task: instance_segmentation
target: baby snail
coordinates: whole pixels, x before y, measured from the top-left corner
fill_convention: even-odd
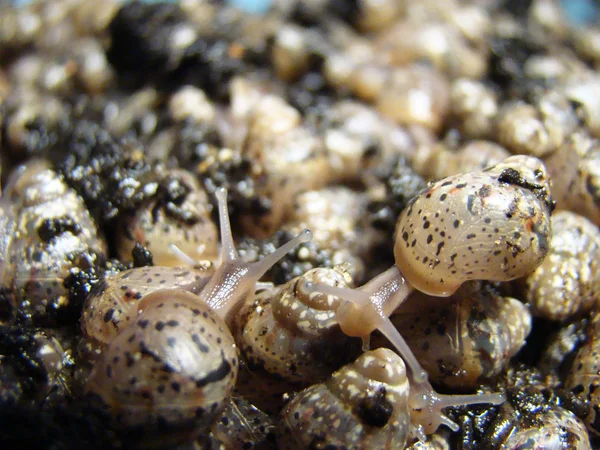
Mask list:
[[[73,267],[90,265],[104,258],[106,247],[81,197],[67,185],[45,160],[37,159],[16,168],[8,179],[0,203],[0,277],[2,285],[8,292],[12,307],[20,312],[21,316],[41,325],[57,326],[71,311],[67,291],[62,282]]]
[[[413,380],[411,402],[419,402],[428,425],[421,427],[427,433],[432,433],[441,422],[457,430],[457,425],[442,415],[440,409],[453,403],[442,400],[427,381],[427,374],[388,317],[414,289],[433,296],[449,297],[467,280],[507,281],[521,277],[533,271],[543,260],[548,251],[551,231],[550,216],[553,207],[546,170],[542,162],[534,157],[520,155],[510,157],[496,165],[480,171],[449,177],[431,184],[411,201],[398,220],[394,247],[395,265],[356,290],[311,283],[305,289],[343,298],[343,302],[336,311],[337,320],[345,334],[366,338],[377,328],[394,346],[409,366]],[[500,404],[503,400],[500,394],[458,397],[455,402]]]
[[[334,286],[351,286],[350,274],[343,267],[337,266],[333,268],[315,268],[281,286],[274,287],[257,294],[253,303],[248,303],[241,309],[237,319],[234,334],[236,342],[251,368],[257,367],[279,379],[287,380],[287,391],[291,382],[303,386],[324,380],[335,370],[357,357],[360,352],[360,341],[341,332],[337,324],[335,311],[342,300],[325,295],[308,293],[304,289],[306,280],[316,283],[322,283]],[[269,381],[269,390],[274,391],[273,383]]]
[[[404,363],[401,358],[389,349],[381,348],[361,354],[358,359],[334,372],[328,380],[310,387],[296,395],[281,411],[277,431],[277,441],[279,449],[296,450],[310,448],[381,449],[401,449],[405,447],[410,432],[410,416],[408,402],[409,384]]]
[[[230,228],[225,189],[220,188],[216,192],[218,202],[222,245],[220,265],[214,269],[208,268],[195,269],[152,267],[131,269],[106,278],[89,297],[82,318],[82,328],[92,350],[95,363],[86,385],[87,391],[100,397],[112,410],[118,425],[147,434],[167,432],[168,439],[188,439],[193,432],[206,428],[223,408],[234,386],[238,369],[237,350],[228,326],[248,294],[253,293],[257,282],[273,264],[298,244],[311,240],[311,233],[307,230],[258,262],[247,264],[239,259]]]

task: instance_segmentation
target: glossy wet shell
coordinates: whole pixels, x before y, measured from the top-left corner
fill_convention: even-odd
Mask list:
[[[600,232],[597,226],[584,217],[568,211],[558,211],[552,217],[552,234],[549,253],[544,261],[525,281],[526,298],[531,306],[534,315],[553,320],[565,320],[576,314],[589,311],[600,300]]]
[[[141,310],[142,299],[150,293],[160,290],[174,288],[191,289],[197,293],[208,281],[213,271],[206,268],[165,267],[155,266],[127,270],[108,277],[98,283],[88,297],[84,306],[81,322],[83,334],[87,341],[88,351],[93,353],[101,351],[104,346],[109,343],[137,317]]]
[[[418,360],[424,367],[433,383],[462,390],[474,389],[483,382],[501,373],[507,366],[511,357],[515,355],[522,347],[531,330],[531,314],[523,303],[513,298],[501,296],[477,282],[464,284],[454,295],[448,298],[431,297],[417,292],[397,309],[391,320],[405,338]]]
[[[44,320],[51,301],[58,308],[69,301],[62,283],[70,268],[77,265],[79,256],[92,263],[99,257],[104,257],[106,250],[103,240],[98,236],[97,229],[82,200],[50,167],[45,161],[37,160],[17,169],[9,180],[9,188],[4,192],[2,218],[6,227],[1,240],[2,260],[0,264],[3,276],[2,283],[13,290],[15,306],[27,299],[27,310],[35,316]]]
[[[600,313],[594,313],[586,331],[587,342],[583,346],[576,355],[565,383],[565,387],[570,390],[586,399],[590,401],[590,409],[589,414],[585,419],[586,426],[593,434],[600,435],[600,359],[598,355],[600,351]]]
[[[157,202],[152,202],[138,209],[135,215],[125,220],[118,229],[117,242],[119,255],[122,260],[128,261],[132,259],[131,252],[137,240],[152,253],[154,264],[161,266],[179,266],[183,262],[169,249],[170,245],[175,245],[194,260],[216,260],[218,252],[218,232],[216,224],[212,221],[211,212],[212,208],[207,195],[200,187],[198,183],[189,173],[182,170],[172,171],[171,176],[179,178],[181,184],[187,186],[190,190],[181,203],[175,206],[181,212],[177,216],[166,209],[166,205],[157,205]],[[189,217],[189,223],[183,216]]]
[[[582,422],[571,412],[564,408],[554,407],[549,410],[539,414],[534,421],[523,420],[519,425],[498,448],[503,449],[520,449],[543,450],[549,449],[564,450],[587,450],[592,449],[587,432]]]
[[[449,296],[466,280],[483,280],[508,281],[525,275],[537,267],[548,252],[551,231],[550,222],[551,205],[548,180],[543,164],[536,158],[524,156],[513,156],[499,164],[483,171],[449,177],[432,184],[418,196],[402,213],[398,222],[394,252],[396,264],[403,275],[418,291],[437,296]]]
[[[236,329],[236,341],[251,367],[259,367],[272,375],[294,383],[308,384],[323,380],[335,370],[357,357],[360,351],[360,341],[346,336],[340,329],[336,319],[336,310],[340,303],[339,298],[317,293],[307,293],[303,285],[307,281],[335,286],[347,287],[350,281],[347,273],[333,269],[318,268],[308,271],[305,275],[296,278],[282,286],[258,296],[253,304],[248,306],[241,314]]]
[[[403,361],[391,350],[381,348],[363,354],[354,362],[343,367],[332,375],[326,382],[315,385],[299,393],[285,406],[280,415],[277,433],[278,449],[299,450],[313,447],[318,448],[334,447],[350,449],[397,449],[404,448],[408,436],[410,419],[407,402],[409,386]]]
[[[166,429],[179,430],[198,430],[207,428],[224,407],[235,384],[238,370],[237,352],[233,339],[224,322],[193,294],[180,290],[157,291],[145,297],[140,306],[142,312],[129,327],[113,339],[94,368],[88,380],[86,388],[87,392],[98,395],[114,414],[120,426],[131,427],[161,433]]]
[[[557,202],[557,208],[570,210],[588,218],[597,225],[600,225],[600,142],[583,132],[573,133],[560,149],[545,161],[552,180],[552,194]]]

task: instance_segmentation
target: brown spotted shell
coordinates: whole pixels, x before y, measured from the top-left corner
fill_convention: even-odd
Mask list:
[[[600,232],[597,226],[584,217],[569,211],[558,211],[552,217],[552,234],[549,253],[541,265],[524,280],[525,294],[534,315],[553,320],[565,320],[578,313],[585,313],[598,304],[600,297]]]
[[[336,317],[336,310],[341,302],[339,298],[319,293],[308,293],[304,285],[307,281],[335,286],[347,287],[351,282],[349,275],[341,269],[315,268],[283,285],[257,295],[255,301],[241,312],[236,327],[236,341],[251,367],[258,367],[272,375],[292,383],[300,383],[304,385],[325,379],[334,371],[357,356],[360,351],[360,341],[348,337],[340,330]]]
[[[449,296],[465,281],[475,279],[483,280],[506,281],[520,277],[534,270],[542,261],[549,249],[551,200],[547,173],[541,161],[530,156],[513,156],[496,165],[482,171],[449,177],[429,185],[402,213],[398,222],[394,250],[396,265],[409,283],[422,292],[437,296]]]
[[[198,266],[194,268],[168,267],[153,266],[127,270],[105,278],[96,285],[88,297],[84,306],[81,322],[82,330],[85,340],[85,351],[93,361],[96,355],[134,320],[140,312],[141,302],[144,297],[156,291],[166,289],[188,289],[196,293],[209,280],[212,273],[210,266]],[[203,303],[198,298],[197,303]]]
[[[194,432],[209,427],[215,418],[225,407],[235,383],[238,370],[238,358],[235,343],[225,323],[206,305],[199,301],[195,295],[185,291],[171,289],[150,293],[138,305],[141,312],[130,325],[113,339],[95,365],[86,385],[86,391],[99,397],[111,410],[119,425],[141,430],[148,439],[167,430],[174,432],[170,436],[177,436],[177,432]]]
[[[397,354],[388,349],[380,348],[362,354],[356,361],[343,367],[337,371],[326,381],[312,386],[297,394],[285,407],[281,412],[277,431],[278,448],[289,450],[302,450],[318,444],[320,448],[344,448],[350,450],[367,449],[403,449],[408,438],[410,419],[408,404],[409,385],[403,361]]]
[[[455,294],[448,298],[432,297],[417,291],[396,310],[391,319],[405,339],[433,383],[453,388],[464,389],[474,389],[483,382],[501,373],[507,366],[511,357],[515,355],[522,347],[531,330],[531,315],[527,307],[517,299],[500,296],[490,288],[479,282],[470,282],[464,284]]]

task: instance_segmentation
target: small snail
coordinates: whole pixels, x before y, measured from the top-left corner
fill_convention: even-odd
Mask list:
[[[419,386],[422,392],[418,402],[422,402],[424,408],[439,408],[437,394],[428,383],[426,374],[388,317],[413,289],[435,296],[449,297],[467,280],[509,281],[529,273],[541,263],[549,248],[551,202],[547,175],[541,160],[527,156],[513,156],[485,170],[450,177],[431,184],[415,198],[402,213],[398,221],[394,251],[396,265],[356,290],[311,284],[306,289],[341,297],[345,300],[336,311],[337,320],[345,334],[367,338],[375,328],[386,336],[404,358],[411,371],[415,386]],[[502,403],[501,395],[492,394],[471,397],[483,402]],[[432,433],[440,422],[457,427],[440,413],[439,421],[433,420],[425,432]]]
[[[600,298],[600,231],[597,226],[584,217],[569,211],[558,211],[552,217],[552,234],[549,253],[541,265],[524,280],[525,297],[531,306],[533,314],[551,320],[565,320],[575,315],[585,313],[597,305]]]
[[[337,324],[335,311],[341,301],[322,294],[312,294],[305,291],[305,281],[338,286],[347,286],[351,284],[350,275],[339,266],[332,269],[320,268],[313,269],[283,285],[265,291],[257,295],[254,302],[243,307],[237,319],[234,334],[237,344],[251,369],[257,367],[270,374],[291,383],[306,385],[324,380],[335,370],[358,356],[360,349],[360,344],[341,332]]]
[[[189,433],[208,426],[223,407],[234,385],[238,368],[237,350],[228,326],[249,293],[254,291],[258,279],[280,258],[299,243],[306,242],[311,236],[308,229],[257,263],[247,264],[239,259],[232,237],[226,201],[226,190],[222,188],[215,193],[218,199],[222,245],[221,264],[214,270],[195,271],[191,269],[154,267],[127,270],[104,280],[88,300],[82,319],[82,329],[91,347],[96,346],[95,364],[87,382],[87,391],[98,396],[112,409],[119,424],[145,433],[157,427],[170,430],[171,439],[177,439],[178,431]]]
[[[191,173],[182,169],[175,169],[167,172],[159,184],[157,195],[137,210],[135,215],[124,218],[118,229],[116,237],[120,260],[129,260],[136,241],[141,243],[151,251],[155,264],[161,266],[176,266],[181,264],[181,259],[170,250],[170,246],[174,245],[195,260],[216,260],[218,253],[218,230],[211,217],[211,206],[206,193],[199,185]]]
[[[586,425],[589,431],[596,435],[600,435],[600,426],[599,422],[600,418],[600,361],[598,358],[598,353],[600,346],[600,314],[594,311],[586,330],[586,336],[587,340],[577,353],[573,361],[569,372],[565,381],[565,387],[588,401],[590,405],[589,412],[585,420]]]
[[[12,305],[22,316],[41,324],[55,325],[70,309],[67,291],[62,282],[72,267],[86,266],[104,258],[106,251],[105,244],[82,200],[44,160],[33,160],[15,169],[3,193],[0,208],[0,220],[3,226],[0,238],[0,274],[2,284],[10,294]]]
[[[297,245],[311,239],[311,233],[306,229],[294,239],[261,260],[250,264],[245,263],[238,257],[231,232],[226,201],[226,189],[217,189],[216,194],[219,206],[222,248],[220,266],[213,270],[210,264],[205,262],[196,263],[193,268],[170,267],[155,266],[127,270],[106,278],[97,285],[87,300],[82,317],[82,330],[88,341],[96,345],[109,343],[120,330],[137,317],[135,307],[144,296],[156,290],[169,289],[183,289],[198,295],[199,300],[207,304],[229,323],[249,293],[253,291],[255,284],[274,263]],[[186,262],[195,262],[182,254]]]
[[[147,295],[137,304],[140,314],[110,342],[95,365],[87,381],[86,390],[100,397],[111,410],[119,426],[124,426],[133,431],[137,430],[145,434],[169,433],[169,439],[177,439],[177,434],[205,429],[211,425],[215,416],[224,408],[234,386],[239,365],[235,343],[224,322],[209,306],[199,301],[194,294],[181,290],[159,290]]]
[[[408,397],[409,385],[404,364],[401,358],[390,350],[381,348],[363,354],[354,362],[343,367],[337,371],[325,382],[309,387],[295,396],[281,411],[277,431],[278,449],[297,450],[309,448],[384,449],[403,449],[408,439],[410,424]]]
[[[413,293],[408,300],[398,307],[390,319],[406,340],[415,355],[435,384],[460,390],[475,389],[483,382],[500,374],[507,366],[510,360],[523,346],[532,326],[531,314],[526,306],[520,301],[514,298],[501,296],[489,286],[480,282],[467,282],[458,289],[455,294],[447,298],[429,296],[419,292]]]

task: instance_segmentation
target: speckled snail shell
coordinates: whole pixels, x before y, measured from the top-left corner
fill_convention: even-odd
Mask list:
[[[587,312],[595,306],[600,298],[600,231],[597,226],[584,217],[569,211],[557,211],[552,217],[552,235],[549,254],[540,266],[524,280],[525,299],[529,302],[533,314],[551,320],[565,320],[575,315]]]
[[[340,268],[317,268],[313,269],[283,285],[269,290],[257,295],[254,302],[241,311],[235,329],[236,342],[251,367],[259,367],[269,373],[292,383],[301,383],[305,385],[323,380],[339,367],[357,357],[360,350],[360,341],[351,338],[342,333],[337,323],[335,310],[341,304],[339,299],[323,294],[305,292],[305,280],[336,286],[348,286],[351,282],[349,275]]]
[[[127,218],[118,226],[116,239],[120,260],[131,261],[131,252],[137,241],[143,244],[153,255],[154,264],[158,266],[181,266],[181,259],[170,250],[170,245],[175,245],[190,257],[196,260],[216,260],[218,256],[218,229],[211,216],[212,207],[205,192],[191,173],[181,169],[168,171],[159,185],[159,197],[139,208],[133,216]],[[166,191],[165,198],[160,198],[162,191]]]
[[[521,276],[537,267],[542,261],[549,249],[551,203],[548,177],[543,163],[536,158],[521,155],[511,157],[496,165],[482,171],[458,175],[441,180],[430,185],[404,210],[398,221],[394,251],[396,264],[403,276],[419,291],[436,296],[449,296],[465,281],[475,279],[501,281],[507,281]]]
[[[59,176],[45,160],[33,160],[17,168],[10,177],[3,193],[0,209],[0,215],[3,227],[0,237],[0,273],[3,285],[10,291],[13,305],[25,315],[43,323],[52,324],[54,315],[69,303],[67,293],[62,283],[71,268],[80,264],[93,264],[99,258],[104,258],[106,251],[105,244],[98,234],[96,226],[82,200]]]
[[[198,265],[190,268],[174,267],[163,267],[159,266],[130,269],[108,277],[98,283],[92,290],[85,303],[81,320],[82,330],[85,340],[85,353],[93,360],[97,354],[138,316],[140,300],[155,291],[166,289],[186,289],[194,291],[206,284],[214,271],[210,264]]]
[[[427,372],[431,380],[435,384],[457,389],[475,389],[483,382],[501,373],[507,366],[511,357],[515,355],[522,347],[531,330],[531,314],[526,306],[518,300],[510,297],[503,297],[481,282],[470,282],[464,284],[455,294],[448,298],[432,297],[419,292],[413,293],[410,298],[397,309],[390,319],[404,337],[419,361]]]
[[[588,430],[596,435],[600,435],[600,361],[598,357],[600,350],[600,313],[594,312],[586,330],[586,342],[578,351],[572,363],[571,368],[565,381],[565,388],[570,389],[571,391],[589,401],[589,413],[585,419]]]
[[[404,449],[409,434],[410,418],[407,401],[409,386],[403,359],[390,350],[381,348],[363,354],[356,361],[345,366],[333,373],[327,381],[310,387],[299,393],[281,411],[277,432],[278,448],[282,450],[300,450],[316,446],[323,448],[335,447],[355,450],[368,448],[379,449]]]
[[[216,414],[223,409],[235,384],[238,368],[237,350],[233,338],[223,320],[206,305],[199,302],[194,294],[181,290],[161,290],[147,295],[139,304],[140,313],[131,324],[111,341],[96,364],[87,382],[86,390],[98,396],[109,406],[119,424],[146,433],[168,431],[173,437],[177,432],[194,431],[208,427]]]

